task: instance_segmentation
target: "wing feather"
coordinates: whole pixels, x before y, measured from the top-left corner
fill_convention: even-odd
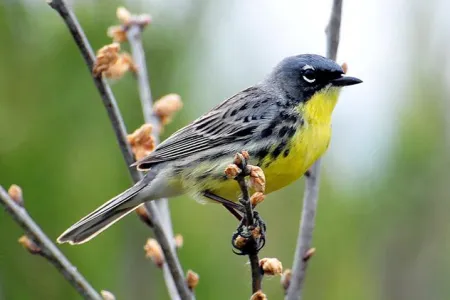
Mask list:
[[[133,164],[141,169],[147,169],[157,163],[179,159],[229,143],[238,140],[245,140],[251,138],[259,129],[263,124],[269,122],[275,111],[270,109],[274,101],[270,101],[273,95],[263,90],[257,86],[253,86],[237,94],[223,102],[206,114],[185,127],[179,130],[159,145],[151,154],[144,158]]]

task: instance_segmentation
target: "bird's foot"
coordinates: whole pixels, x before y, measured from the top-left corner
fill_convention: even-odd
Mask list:
[[[253,225],[246,225],[248,221],[244,218],[240,223],[235,233],[233,234],[232,239],[233,252],[238,255],[243,255],[256,254],[264,247],[265,243],[266,224],[264,222],[256,211],[253,211]]]

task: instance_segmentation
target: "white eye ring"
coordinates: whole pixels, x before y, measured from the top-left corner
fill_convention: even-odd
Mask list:
[[[303,75],[303,78],[306,82],[311,83],[315,82],[317,80],[314,78],[311,79],[306,76]],[[304,70],[313,70],[314,72],[315,68],[310,65],[306,65],[301,69]]]
[[[312,83],[316,81],[316,79],[315,78],[311,79],[310,79],[305,76],[303,76],[303,79],[309,83]]]

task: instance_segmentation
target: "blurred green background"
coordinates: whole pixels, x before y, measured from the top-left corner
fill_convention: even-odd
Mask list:
[[[317,251],[309,266],[303,299],[450,299],[450,205],[449,198],[450,166],[449,151],[450,143],[448,37],[442,15],[444,1],[400,1],[391,7],[388,1],[366,1],[377,10],[358,10],[354,3],[344,3],[340,58],[344,52],[350,61],[350,73],[365,80],[364,86],[343,93],[335,116],[333,144],[324,161],[317,221],[313,244]],[[0,184],[6,188],[15,183],[23,187],[27,210],[53,240],[73,222],[130,185],[130,179],[100,99],[78,50],[59,16],[42,1],[3,1],[0,5]],[[185,107],[165,130],[163,138],[209,109],[224,98],[262,78],[281,57],[278,48],[289,47],[295,53],[312,51],[324,53],[323,29],[330,13],[331,1],[315,6],[307,1],[282,1],[278,4],[231,1],[102,1],[74,3],[74,10],[94,48],[107,44],[106,28],[115,23],[115,8],[125,3],[131,11],[151,13],[155,22],[145,32],[144,37],[153,94],[156,98],[173,91],[183,96]],[[175,232],[184,235],[185,243],[179,254],[183,267],[199,273],[200,281],[196,291],[197,299],[249,299],[251,286],[249,268],[245,258],[231,253],[230,237],[236,226],[235,220],[220,206],[196,204],[192,199],[181,197],[170,202]],[[95,288],[110,290],[119,299],[168,299],[161,272],[144,256],[143,245],[151,233],[136,217],[130,216],[89,243],[78,247],[60,246],[63,251]],[[5,212],[0,210],[0,299],[80,299],[79,295],[46,260],[27,253],[16,241],[23,233]],[[268,240],[260,257],[278,257],[288,269],[292,263],[300,215],[303,185],[301,181],[268,197],[259,210],[268,225]],[[135,79],[128,75],[111,85],[130,131],[141,125],[142,119]],[[279,278],[264,278],[264,290],[270,299],[283,299]],[[278,24],[296,24],[294,16],[319,19],[312,26],[284,27]],[[238,44],[227,38],[242,30],[246,36]],[[354,20],[368,19],[356,33]],[[291,4],[300,11],[272,17],[280,12],[293,10]],[[265,47],[261,35],[267,35],[271,42]],[[299,47],[294,40],[314,45]],[[391,37],[396,43],[387,45],[385,37]],[[368,125],[361,120],[367,117],[375,121]],[[249,9],[258,17],[249,17]],[[354,155],[355,148],[364,150]],[[363,39],[373,41],[366,46]]]

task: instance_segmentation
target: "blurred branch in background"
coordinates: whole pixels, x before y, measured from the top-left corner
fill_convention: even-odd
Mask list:
[[[153,108],[153,102],[145,55],[142,39],[142,31],[150,21],[149,15],[132,15],[123,7],[117,8],[117,17],[122,21],[126,36],[131,48],[134,63],[136,67],[136,74],[139,92],[142,108],[145,123],[152,126],[153,139],[155,147],[159,142],[159,134],[163,125],[163,121],[155,112]],[[164,198],[151,203],[156,203],[163,228],[166,236],[173,237],[174,235],[168,202],[168,199]],[[177,294],[176,287],[171,274],[169,263],[163,265],[163,272],[166,284],[169,291],[169,294],[173,296]],[[168,239],[169,246],[174,253],[175,247],[174,239]],[[153,210],[149,203],[144,205],[149,211]],[[181,270],[181,265],[178,269]],[[181,102],[178,97],[179,103]]]
[[[78,271],[56,246],[46,235],[30,216],[24,207],[22,191],[18,186],[12,185],[8,193],[0,185],[0,202],[5,209],[26,233],[26,235],[21,237],[19,241],[30,253],[39,255],[47,259],[69,282],[80,294],[85,299],[101,300],[102,298],[90,284]]]
[[[318,159],[305,176],[305,187],[299,232],[293,264],[292,275],[286,295],[287,300],[301,299],[302,295],[302,290],[305,278],[307,263],[313,252],[311,247],[313,230],[314,230],[319,188],[319,182],[321,159]],[[342,0],[333,0],[332,10],[329,22],[326,28],[327,46],[327,57],[333,60],[336,60],[338,46],[339,44],[339,35],[341,22],[342,6]]]
[[[169,238],[166,234],[158,212],[158,208],[153,200],[152,202],[147,202],[145,206],[148,211],[148,216],[151,220],[152,227],[156,238],[161,246],[164,256],[172,277],[177,288],[178,296],[171,294],[171,298],[191,299],[192,295],[186,284],[181,266],[172,243],[173,235]],[[127,165],[127,167],[134,162],[134,158],[127,140],[126,128],[114,97],[108,85],[102,77],[93,75],[94,82],[102,97],[106,109],[114,129],[122,154]],[[54,0],[49,2],[49,5],[60,14],[70,31],[85,60],[89,70],[93,70],[95,58],[91,47],[84,33],[75,16],[63,0]],[[128,168],[129,171],[135,183],[142,179],[142,174],[138,172],[135,168]],[[173,292],[168,284],[170,294]]]

